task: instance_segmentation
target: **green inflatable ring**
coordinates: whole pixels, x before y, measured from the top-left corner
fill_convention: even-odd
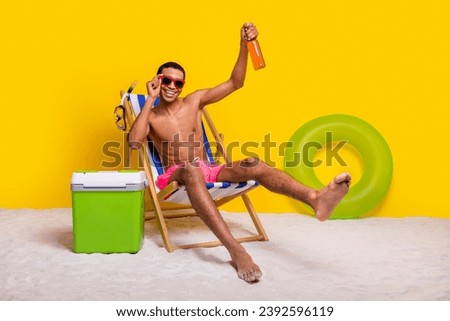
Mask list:
[[[285,149],[284,164],[286,172],[307,186],[319,189],[324,186],[317,177],[311,162],[317,149],[325,145],[327,132],[332,132],[333,141],[346,141],[360,153],[363,164],[363,172],[359,182],[350,188],[349,192],[336,208],[330,218],[335,219],[344,219],[357,218],[375,208],[381,202],[388,192],[392,180],[393,168],[393,161],[391,152],[388,145],[382,135],[370,124],[354,116],[338,114],[321,117],[311,120],[299,128],[292,136],[288,142],[292,143]],[[305,149],[305,145],[316,147]],[[301,162],[294,161],[300,156]]]

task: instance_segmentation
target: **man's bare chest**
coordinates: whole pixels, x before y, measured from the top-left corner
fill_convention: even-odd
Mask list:
[[[158,115],[151,124],[151,136],[154,136],[158,140],[162,141],[185,140],[192,140],[193,138],[196,140],[201,137],[201,120],[198,113],[193,113],[179,112],[173,115],[168,114],[164,115]]]

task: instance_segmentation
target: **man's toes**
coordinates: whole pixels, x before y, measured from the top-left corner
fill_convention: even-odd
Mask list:
[[[351,180],[351,176],[347,171],[336,176],[334,180],[335,182],[335,183],[339,184],[344,182],[348,185],[350,184]]]
[[[262,272],[259,270],[255,270],[257,271],[238,272],[238,277],[242,279],[247,282],[252,283],[259,281],[262,275]]]
[[[238,277],[247,282],[253,282],[255,279],[254,275],[252,274],[254,273],[248,272],[238,272]]]

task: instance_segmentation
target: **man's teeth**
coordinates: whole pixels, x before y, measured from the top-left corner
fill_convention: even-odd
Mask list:
[[[175,95],[175,91],[172,91],[166,90],[166,93],[169,95]]]

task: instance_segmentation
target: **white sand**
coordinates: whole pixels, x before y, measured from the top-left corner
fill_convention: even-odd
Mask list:
[[[237,278],[235,271],[229,264],[228,254],[223,247],[204,249],[179,250],[169,254],[163,247],[154,222],[146,222],[144,247],[138,254],[76,254],[72,252],[72,224],[71,209],[53,209],[49,210],[0,210],[0,300],[254,300],[450,300],[450,219],[417,218],[396,219],[372,218],[357,220],[319,222],[308,216],[291,214],[260,215],[271,241],[246,243],[246,247],[265,274],[259,283],[250,285]],[[211,240],[210,232],[193,218],[173,221],[169,224],[176,244],[177,239]],[[234,229],[244,230],[251,227],[246,215],[223,213],[226,219]]]

